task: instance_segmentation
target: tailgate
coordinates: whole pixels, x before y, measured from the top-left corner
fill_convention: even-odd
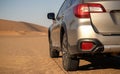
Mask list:
[[[120,35],[120,1],[116,1],[112,0],[114,1],[105,1],[91,2],[94,3],[98,3],[102,5],[106,10],[106,12],[102,13],[90,13],[91,17],[91,21],[93,25],[97,30],[100,34],[107,35]]]

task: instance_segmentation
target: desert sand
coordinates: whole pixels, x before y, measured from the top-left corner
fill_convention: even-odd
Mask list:
[[[95,57],[92,57],[92,60],[88,60],[92,62],[89,62],[84,60],[80,60],[80,65],[81,67],[77,70],[79,71],[68,72],[63,69],[62,64],[62,60],[61,56],[60,58],[53,59],[49,57],[49,47],[47,35],[47,28],[33,24],[22,22],[11,21],[5,20],[0,20],[0,74],[120,74],[120,57],[99,57],[99,59]]]

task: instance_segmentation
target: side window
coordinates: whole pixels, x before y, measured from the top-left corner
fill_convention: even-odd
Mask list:
[[[78,3],[77,4],[82,2],[84,0],[71,0],[71,5]]]
[[[56,18],[58,21],[59,19],[63,14],[63,13],[66,9],[70,7],[71,3],[71,0],[65,0],[65,1],[61,7]]]
[[[71,5],[75,3],[74,2],[77,0],[71,0]]]

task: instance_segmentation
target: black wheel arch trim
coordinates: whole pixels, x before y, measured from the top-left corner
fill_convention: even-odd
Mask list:
[[[50,44],[50,28],[48,28],[48,40]]]
[[[68,38],[66,25],[64,22],[62,22],[60,32],[60,40],[62,45],[63,35],[65,32],[67,37]]]
[[[60,39],[61,43],[60,41],[61,45],[61,50],[62,48],[63,35],[65,33],[66,33],[67,39],[67,43],[68,41],[68,35],[67,28],[65,22],[62,22],[60,32],[61,32],[60,35]],[[64,29],[64,33],[62,31],[62,29]],[[68,42],[68,46],[69,48],[69,44]],[[69,50],[68,51],[69,53]]]

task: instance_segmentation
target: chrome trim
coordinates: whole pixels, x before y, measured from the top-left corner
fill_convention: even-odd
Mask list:
[[[104,52],[103,50],[104,54],[106,52],[114,52],[115,53],[120,52],[120,45],[104,45]]]

